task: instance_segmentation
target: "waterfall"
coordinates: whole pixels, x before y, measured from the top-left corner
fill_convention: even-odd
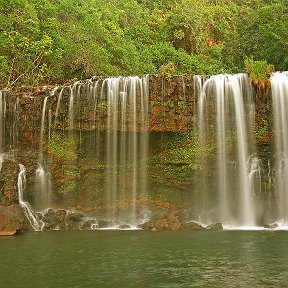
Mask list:
[[[35,231],[42,231],[44,226],[43,222],[38,220],[37,217],[34,212],[31,208],[29,204],[23,200],[23,194],[26,182],[25,169],[24,165],[20,164],[19,165],[20,171],[18,175],[18,193],[19,203],[21,207],[23,207],[25,214],[30,223],[32,227]]]
[[[76,128],[74,125],[75,112],[74,110],[75,100],[78,100],[78,98],[82,84],[78,81],[74,83],[73,86],[70,86],[70,93],[69,102],[68,119],[68,129],[71,130],[75,129]]]
[[[6,108],[6,104],[5,97],[2,91],[0,91],[0,153],[1,155],[4,151],[5,129],[5,120]]]
[[[270,80],[271,81],[272,95],[273,104],[274,130],[275,137],[276,171],[276,185],[274,194],[276,201],[276,216],[277,220],[283,225],[288,226],[288,72],[278,72],[273,74]]]
[[[35,173],[35,190],[37,191],[37,195],[38,195],[36,200],[37,204],[37,208],[44,209],[50,206],[51,204],[52,193],[51,176],[49,169],[45,168],[49,171],[45,171],[43,167],[43,164],[39,163]]]
[[[5,99],[2,91],[0,91],[0,171],[1,173],[3,162],[4,162],[4,158],[3,154],[4,150],[4,138],[5,140],[3,128],[5,119],[5,114],[4,116],[5,111],[5,107],[6,107],[5,103]]]
[[[217,175],[217,211],[213,219],[229,225],[238,226],[255,226],[256,222],[255,206],[253,202],[251,187],[249,184],[249,179],[247,163],[249,155],[252,151],[248,151],[248,132],[247,128],[246,117],[250,113],[249,109],[251,105],[244,102],[244,94],[249,92],[249,84],[246,74],[238,74],[236,75],[216,75],[204,80],[197,76],[196,81],[198,89],[198,111],[200,140],[206,142],[205,137],[211,137],[207,134],[214,131],[216,139],[217,149],[217,166],[215,167]],[[237,182],[237,184],[231,182],[231,173],[228,163],[235,161],[237,166],[236,173],[233,177]],[[204,205],[211,209],[216,205],[210,203]],[[234,155],[230,150],[233,149]],[[205,197],[209,199],[209,195]]]
[[[63,93],[66,88],[67,90],[67,86],[64,86],[61,90],[58,96],[58,99],[55,113],[54,122],[54,133],[56,128],[58,121],[59,111],[61,103]]]
[[[43,151],[43,140],[45,129],[45,119],[46,113],[47,101],[49,96],[46,96],[44,99],[43,103],[42,112],[41,122],[40,131],[40,141],[39,148],[40,160],[42,163]]]
[[[38,195],[37,199],[38,207],[45,208],[51,204],[51,196],[52,192],[50,172],[48,166],[45,162],[43,156],[43,146],[45,135],[46,121],[44,120],[48,117],[48,126],[50,122],[49,112],[47,114],[47,102],[50,96],[54,96],[55,88],[50,95],[45,97],[43,103],[41,119],[39,146],[39,152],[38,167],[35,174],[35,189]]]
[[[107,167],[106,180],[106,197],[107,205],[111,207],[108,213],[108,218],[116,224],[123,222],[136,226],[137,222],[136,200],[139,193],[145,193],[146,187],[147,155],[148,135],[147,131],[148,103],[148,77],[120,77],[118,78],[109,78],[104,81],[102,87],[102,97],[106,97],[107,101],[107,142],[106,163]],[[131,201],[129,212],[119,211],[119,205],[121,205],[121,201]],[[128,179],[126,175],[130,175]]]

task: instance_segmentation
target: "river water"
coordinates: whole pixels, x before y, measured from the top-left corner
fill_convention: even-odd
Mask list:
[[[168,232],[122,231],[82,231],[76,232],[56,231],[54,232],[33,232],[10,238],[0,237],[0,287],[88,287],[111,287],[116,288],[135,287],[139,288],[194,287],[287,287],[288,271],[288,247],[287,243],[288,231],[194,231]]]

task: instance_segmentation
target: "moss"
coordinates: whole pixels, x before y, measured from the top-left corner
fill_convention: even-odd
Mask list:
[[[163,147],[162,151],[157,154],[152,156],[150,159],[151,162],[160,162],[164,164],[180,165],[181,164],[186,166],[190,169],[200,169],[200,159],[204,157],[201,156],[206,156],[214,153],[215,149],[215,144],[211,142],[205,144],[204,146],[201,142],[198,133],[194,132],[188,132],[186,133],[175,133],[166,138],[162,143]]]
[[[256,133],[256,137],[257,143],[269,143],[270,139],[269,134],[270,129],[269,128],[269,124],[267,120],[265,119],[263,119],[261,124],[259,128],[257,129]]]
[[[59,132],[54,132],[49,142],[47,147],[48,151],[48,153],[55,157],[65,160],[76,160],[77,158],[77,151],[78,139],[77,135],[73,134],[72,135],[68,134],[69,135]]]

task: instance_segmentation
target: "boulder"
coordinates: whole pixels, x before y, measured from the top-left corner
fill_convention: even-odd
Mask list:
[[[58,209],[60,210],[57,210],[55,214],[56,214],[57,217],[60,222],[64,221],[67,214],[66,210],[62,209]]]
[[[69,230],[73,231],[80,230],[81,226],[80,228],[81,223],[72,221],[70,220],[65,220],[67,221],[60,223],[62,224],[56,227],[60,229],[61,230]]]
[[[75,212],[67,211],[63,209],[55,210],[51,208],[49,208],[42,216],[41,220],[45,223],[44,229],[45,231],[50,230],[78,230],[83,226],[82,222],[84,221],[84,215],[78,212]],[[88,224],[85,227],[87,226]]]
[[[82,214],[78,212],[69,212],[67,215],[66,219],[69,221],[73,222],[77,222],[78,223],[82,221],[85,216]]]
[[[86,220],[81,226],[80,229],[83,230],[93,230],[93,228],[97,226],[96,221],[97,220],[92,219],[88,219],[90,220]]]
[[[195,222],[188,222],[183,224],[183,228],[189,230],[197,230],[197,231],[201,230],[205,230],[205,228],[199,224]]]
[[[113,226],[113,222],[111,221],[100,219],[99,219],[97,224],[97,228],[104,228],[111,227]]]
[[[209,225],[206,227],[206,229],[211,230],[220,231],[218,230],[223,230],[223,227],[221,223],[217,223]]]
[[[29,221],[27,219],[23,210],[19,205],[14,204],[12,205],[7,207],[3,206],[0,206],[0,232],[3,234],[14,234],[19,231],[19,232],[29,230],[31,229]]]
[[[150,220],[146,222],[143,224],[139,225],[139,227],[145,230],[157,231],[164,230],[169,230],[173,231],[182,229],[183,227],[183,225],[178,218],[174,216],[172,216],[168,217],[154,220]]]
[[[128,224],[121,224],[117,227],[120,229],[129,229],[132,227]]]
[[[16,230],[11,230],[13,231],[0,231],[0,237],[3,236],[14,236],[18,233],[17,232]]]

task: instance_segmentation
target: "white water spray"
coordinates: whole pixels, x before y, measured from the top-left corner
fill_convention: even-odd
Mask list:
[[[18,175],[18,193],[19,203],[22,208],[23,206],[24,212],[32,227],[35,231],[42,231],[44,226],[44,224],[43,222],[38,220],[37,217],[34,212],[31,208],[29,204],[23,200],[23,194],[26,181],[25,170],[25,169],[24,165],[20,164],[19,165],[20,171]]]

